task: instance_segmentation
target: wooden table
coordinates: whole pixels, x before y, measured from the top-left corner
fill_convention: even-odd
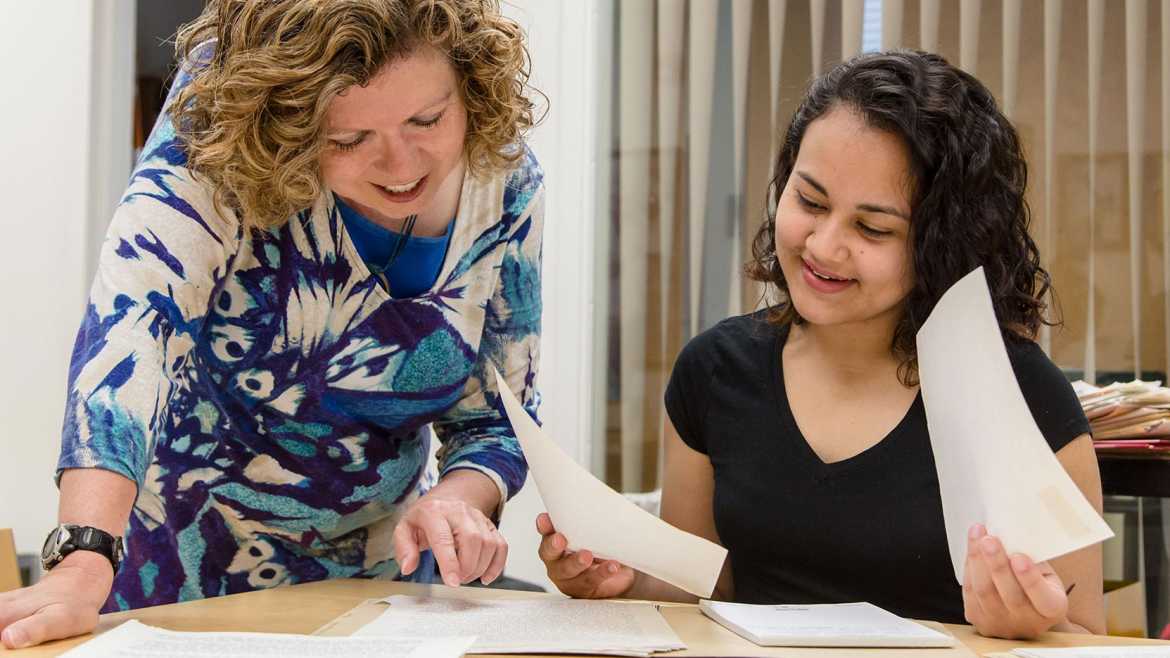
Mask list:
[[[367,600],[397,594],[465,597],[470,598],[528,598],[554,595],[537,593],[475,588],[454,588],[367,580],[331,580],[112,614],[102,615],[97,632],[104,632],[129,619],[136,619],[146,624],[179,631],[273,632],[306,634],[312,633]],[[947,629],[969,648],[979,654],[995,651],[1005,651],[1027,644],[1052,647],[1134,644],[1159,644],[1151,640],[1055,633],[1047,634],[1034,643],[988,639],[978,636],[969,626],[947,625]],[[27,658],[57,655],[86,640],[88,635],[19,651],[7,652],[0,648],[0,655]],[[710,626],[711,633],[703,632],[704,637],[715,637],[724,630],[696,612],[692,614],[670,617],[677,628],[680,618],[687,624]],[[672,652],[663,656],[684,657],[690,652]],[[1167,650],[1170,655],[1170,642],[1165,642]],[[696,607],[671,604],[692,609]]]

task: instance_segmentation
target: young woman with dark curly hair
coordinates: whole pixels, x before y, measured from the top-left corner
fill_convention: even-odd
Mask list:
[[[1050,629],[1104,632],[1100,546],[1089,547],[1043,564],[1006,551],[979,525],[970,529],[966,584],[954,582],[937,479],[916,373],[915,334],[945,290],[977,266],[984,267],[1013,368],[1033,415],[1060,462],[1092,503],[1100,509],[1100,485],[1088,425],[1069,383],[1032,340],[1041,323],[1049,280],[1027,231],[1026,164],[1017,135],[983,84],[935,55],[893,51],[853,58],[815,80],[793,118],[776,161],[767,219],[756,237],[749,275],[783,292],[783,302],[765,311],[727,320],[691,340],[677,360],[666,394],[667,420],[662,517],[680,528],[723,544],[730,552],[714,596],[753,604],[869,601],[907,617],[972,623],[985,635],[1025,639]],[[566,542],[543,514],[536,525],[543,534],[540,554],[559,589],[574,596],[695,600],[680,590],[611,561],[596,561],[588,551],[565,553]]]
[[[60,524],[45,545],[46,576],[35,586],[0,596],[0,629],[9,648],[90,631],[100,613],[335,577],[436,578],[450,585],[498,578],[508,550],[493,521],[526,478],[526,464],[507,419],[497,411],[494,366],[534,415],[540,324],[540,254],[544,193],[541,170],[522,138],[533,123],[526,50],[519,25],[501,15],[497,0],[215,0],[178,37],[184,64],[111,224],[72,359],[60,461]],[[433,435],[441,442],[438,483],[426,467]]]

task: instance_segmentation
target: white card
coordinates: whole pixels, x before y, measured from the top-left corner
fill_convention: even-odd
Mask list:
[[[523,408],[497,371],[496,382],[508,416],[520,443],[532,475],[554,525],[568,540],[570,550],[588,549],[601,559],[612,559],[681,588],[700,597],[709,597],[713,591],[727,553],[726,549],[708,540],[678,529],[633,504],[578,464],[552,441],[543,436],[542,430]]]
[[[943,295],[917,336],[920,381],[939,482],[949,548],[957,580],[962,584],[970,525],[980,523],[1001,540],[1007,553],[1022,553],[1037,561],[1044,561],[1111,537],[1112,533],[1061,466],[1034,421],[1015,378],[994,313],[982,268],[975,269]]]

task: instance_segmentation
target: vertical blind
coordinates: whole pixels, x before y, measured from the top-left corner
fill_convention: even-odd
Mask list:
[[[1163,294],[1170,286],[1170,164],[1170,46],[1170,0],[880,0],[622,0],[614,4],[613,135],[608,174],[612,198],[605,199],[608,245],[600,265],[609,275],[609,325],[597,367],[607,369],[604,417],[605,477],[614,486],[633,492],[657,487],[664,414],[661,397],[673,362],[687,340],[725,318],[777,302],[762,297],[763,288],[741,276],[752,238],[764,215],[766,193],[778,140],[811,77],[862,50],[864,25],[880,5],[880,48],[908,47],[936,52],[980,78],[991,89],[1020,132],[1029,161],[1032,232],[1056,287],[1050,317],[1064,322],[1037,338],[1058,365],[1090,381],[1116,376],[1164,379],[1170,350],[1170,309]]]

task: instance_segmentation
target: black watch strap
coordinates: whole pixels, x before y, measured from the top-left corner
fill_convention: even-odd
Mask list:
[[[116,573],[124,555],[122,537],[116,537],[105,531],[95,527],[67,524],[63,524],[54,529],[49,535],[42,550],[42,566],[47,571],[59,564],[66,556],[75,551],[80,550],[96,552],[106,557]]]

